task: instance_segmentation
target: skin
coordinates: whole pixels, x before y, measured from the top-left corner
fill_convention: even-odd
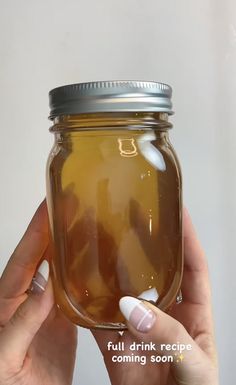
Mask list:
[[[146,333],[140,333],[127,321],[128,330],[121,336],[116,332],[93,331],[94,336],[103,355],[112,385],[191,385],[218,385],[217,357],[214,337],[211,304],[211,297],[208,270],[204,253],[198,241],[188,213],[184,210],[184,238],[185,258],[184,273],[182,285],[183,301],[180,305],[175,305],[167,315],[150,304],[146,304],[156,315],[156,321],[152,328]],[[44,259],[50,259],[47,249],[48,243],[48,221],[45,200],[39,207],[23,237],[13,253],[6,267],[0,280],[0,385],[67,385],[72,382],[77,342],[77,336],[76,327],[65,318],[55,306],[50,278],[43,294],[26,294],[39,263]],[[107,350],[107,341],[124,341],[127,347],[133,341],[139,342],[172,343],[177,341],[191,344],[193,348],[190,352],[186,353],[183,363],[163,364],[116,364],[112,362],[111,358],[114,353]],[[135,355],[144,353],[134,351]],[[122,353],[127,355],[131,351],[127,351]]]
[[[126,385],[131,384],[144,385],[218,385],[218,375],[217,354],[214,336],[214,330],[211,303],[211,295],[208,268],[204,252],[199,242],[190,217],[185,208],[184,213],[184,254],[185,259],[183,279],[181,287],[183,298],[183,302],[172,307],[168,315],[148,303],[144,304],[156,314],[156,322],[148,333],[138,333],[128,321],[128,330],[121,336],[112,332],[105,333],[100,331],[93,332],[101,351],[111,380],[112,385]],[[147,364],[143,366],[135,363],[113,363],[111,358],[116,352],[108,351],[107,346],[109,341],[116,343],[122,340],[127,348],[123,353],[118,351],[118,355],[130,355],[129,345],[134,341],[138,343],[142,341],[146,343],[154,342],[159,345],[164,343],[171,344],[178,342],[191,345],[193,350],[184,352],[184,360],[180,363],[175,362],[170,364],[162,363],[155,364],[149,362],[149,352],[136,351],[135,355],[147,354]],[[167,356],[175,352],[166,351]],[[150,355],[156,353],[151,351]]]
[[[0,385],[50,385],[54,384],[61,385],[69,385],[72,381],[77,342],[77,328],[63,316],[54,305],[52,286],[50,280],[45,291],[42,295],[29,295],[25,293],[29,286],[40,261],[49,257],[47,253],[48,237],[48,223],[46,206],[44,201],[39,207],[23,237],[10,259],[0,280]]]

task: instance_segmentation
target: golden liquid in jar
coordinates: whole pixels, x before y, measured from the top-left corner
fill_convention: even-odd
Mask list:
[[[53,278],[57,301],[60,307],[73,322],[86,327],[124,328],[124,319],[119,310],[119,299],[127,295],[147,299],[165,311],[174,300],[179,289],[182,273],[181,179],[176,157],[167,139],[167,134],[154,131],[155,140],[143,142],[146,130],[116,130],[98,130],[70,132],[62,135],[53,150],[48,168],[48,201],[54,251],[53,264]],[[156,160],[149,154],[150,148],[156,154]]]

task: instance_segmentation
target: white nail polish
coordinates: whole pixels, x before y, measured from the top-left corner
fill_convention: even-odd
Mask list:
[[[31,284],[30,292],[33,294],[42,294],[45,290],[49,276],[49,264],[47,260],[43,260],[43,261],[40,265],[32,281],[32,286]]]
[[[37,272],[42,275],[42,276],[45,280],[46,282],[48,281],[49,273],[49,264],[47,260],[43,260],[43,262],[41,263]]]
[[[138,299],[131,297],[126,296],[126,297],[121,298],[119,305],[121,311],[125,317],[134,328],[139,332],[148,333],[154,325],[156,321],[156,314],[146,305]]]
[[[124,296],[126,297],[122,297],[119,302],[119,306],[122,313],[127,320],[129,320],[131,314],[134,308],[138,305],[142,303],[142,301],[136,298],[128,296]]]

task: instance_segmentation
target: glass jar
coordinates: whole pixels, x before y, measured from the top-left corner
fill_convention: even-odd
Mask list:
[[[121,297],[128,295],[149,301],[165,311],[173,304],[179,291],[182,277],[183,262],[182,249],[182,200],[181,171],[176,155],[170,143],[168,131],[172,126],[167,119],[171,112],[171,88],[161,83],[129,81],[83,83],[56,88],[50,92],[51,118],[53,125],[49,131],[54,132],[55,142],[47,162],[47,201],[51,233],[52,273],[53,284],[57,303],[65,315],[74,323],[88,328],[113,329],[122,330],[126,328],[124,319],[119,309],[119,301]]]

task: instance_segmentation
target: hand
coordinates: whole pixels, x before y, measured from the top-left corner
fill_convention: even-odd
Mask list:
[[[72,382],[77,340],[77,328],[63,317],[54,304],[52,287],[50,279],[47,281],[49,270],[47,261],[50,257],[47,252],[48,240],[48,221],[45,200],[39,207],[22,239],[10,259],[0,280],[0,385],[67,385]],[[40,266],[32,285],[30,293],[26,294],[38,265]]]
[[[111,381],[112,385],[218,385],[217,357],[214,337],[211,304],[211,296],[207,265],[204,253],[197,238],[190,217],[185,209],[184,214],[184,249],[185,254],[184,271],[182,285],[183,303],[173,306],[168,315],[149,303],[130,297],[123,297],[120,302],[120,307],[127,321],[128,330],[121,336],[116,332],[93,331],[94,336],[104,357],[105,362]],[[154,342],[155,346],[162,344],[174,344],[178,342],[187,345],[191,345],[191,350],[184,350],[182,358],[177,360],[174,350],[150,352],[144,351],[133,351],[136,356],[146,356],[147,360],[146,366],[139,363],[112,363],[112,355],[132,355],[129,346],[134,341],[138,343],[142,341],[146,343]],[[173,363],[156,363],[150,362],[150,355],[156,356],[163,354],[173,357]],[[109,341],[115,343],[124,341],[126,347],[126,351],[108,351],[107,346]]]

